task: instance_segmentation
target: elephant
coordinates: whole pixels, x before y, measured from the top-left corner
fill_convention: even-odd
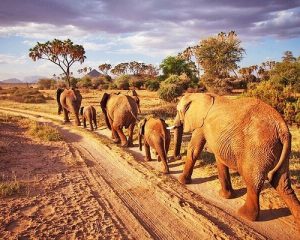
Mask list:
[[[138,107],[137,99],[127,95],[121,94],[112,94],[104,93],[104,94],[100,102],[100,104],[105,120],[107,126],[112,132],[112,138],[115,143],[121,142],[122,147],[133,147],[133,133],[135,125],[137,121]],[[123,126],[127,129],[129,128],[129,132],[128,141],[123,131]]]
[[[86,128],[86,121],[88,121],[90,126],[91,131],[95,130],[94,129],[93,124],[95,125],[95,129],[97,129],[96,111],[96,109],[92,106],[91,105],[85,108],[82,106],[80,109],[80,115],[82,116],[83,124],[84,128]]]
[[[243,98],[232,99],[207,93],[191,93],[183,96],[177,106],[177,112],[174,126],[175,130],[174,134],[175,142],[174,157],[180,157],[180,150],[183,132],[192,132],[192,136],[188,146],[186,160],[183,172],[179,177],[179,182],[183,184],[191,183],[191,178],[195,161],[198,158],[206,143],[213,154],[215,155],[218,173],[218,177],[221,184],[221,189],[219,193],[223,198],[229,198],[234,197],[234,193],[230,179],[229,168],[236,170],[242,177],[246,185],[247,192],[245,204],[238,210],[239,215],[249,220],[253,221],[258,220],[260,211],[259,200],[259,195],[265,180],[268,179],[271,185],[276,189],[287,205],[295,218],[296,222],[300,227],[300,203],[292,188],[289,173],[289,157],[291,150],[291,135],[288,127],[281,115],[273,108],[259,99],[243,97]]]
[[[61,114],[62,110],[64,113],[64,122],[70,122],[69,117],[69,113],[70,113],[74,114],[75,118],[75,125],[80,126],[79,112],[82,99],[82,97],[78,89],[64,89],[58,88],[56,93],[56,97],[58,105],[58,114]]]
[[[138,124],[138,133],[139,147],[142,152],[142,137],[144,140],[144,144],[146,156],[145,160],[150,161],[151,159],[150,147],[154,149],[158,155],[158,161],[162,161],[163,165],[163,173],[168,174],[169,172],[169,168],[167,162],[167,155],[170,143],[170,130],[167,130],[167,125],[164,120],[155,118],[145,119],[141,120]]]

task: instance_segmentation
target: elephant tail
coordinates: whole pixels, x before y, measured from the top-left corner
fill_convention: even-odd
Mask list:
[[[291,135],[288,131],[279,137],[283,145],[282,151],[278,162],[274,168],[268,173],[268,178],[271,183],[272,180],[274,175],[280,168],[285,161],[288,161],[291,150]]]
[[[58,106],[58,114],[62,114],[61,113],[63,109],[62,105],[61,104],[60,99],[61,93],[65,90],[61,88],[58,88],[56,92],[56,98]]]

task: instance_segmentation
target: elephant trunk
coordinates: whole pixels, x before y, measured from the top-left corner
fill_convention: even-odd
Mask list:
[[[178,126],[176,126],[174,133],[174,146],[175,144],[174,153],[174,158],[176,159],[180,159],[180,151],[182,140],[183,130],[183,126],[182,124]]]
[[[75,117],[75,124],[78,126],[82,125],[81,124],[79,116],[80,106],[81,105],[77,106],[77,103],[73,102],[72,101],[71,112],[73,113]]]

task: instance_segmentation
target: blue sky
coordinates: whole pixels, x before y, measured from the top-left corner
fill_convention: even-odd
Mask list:
[[[37,41],[42,42],[56,38],[63,39],[70,38],[74,43],[83,45],[86,51],[87,60],[81,65],[95,68],[104,62],[114,64],[127,61],[139,61],[158,65],[167,55],[175,55],[189,46],[197,44],[200,40],[216,34],[222,31],[227,32],[234,29],[241,40],[246,53],[239,66],[246,66],[260,63],[267,60],[280,60],[284,51],[289,50],[293,52],[295,56],[300,56],[300,0],[255,0],[251,1],[235,0],[144,0],[84,0],[0,0],[0,80],[15,77],[22,80],[30,76],[50,76],[61,73],[58,67],[49,62],[41,60],[34,63],[28,56],[28,49],[34,46]],[[72,70],[76,72],[80,66],[76,65]]]

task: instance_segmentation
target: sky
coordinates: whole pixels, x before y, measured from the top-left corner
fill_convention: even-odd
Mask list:
[[[11,78],[18,78],[25,81],[32,76],[41,76],[50,77],[61,73],[60,69],[52,63],[45,60],[33,61],[28,57],[29,49],[39,42],[44,42],[57,38],[63,40],[70,38],[74,43],[83,45],[86,51],[86,60],[82,65],[76,64],[72,70],[75,74],[79,68],[86,66],[96,68],[103,63],[117,64],[121,62],[136,61],[159,65],[164,58],[171,55],[176,55],[187,47],[198,44],[201,39],[216,35],[220,32],[227,32],[234,30],[242,42],[242,46],[246,51],[243,60],[238,64],[242,67],[261,63],[267,60],[279,61],[285,51],[289,50],[293,52],[294,56],[300,56],[300,0],[173,0],[15,0],[0,0],[0,80]]]

